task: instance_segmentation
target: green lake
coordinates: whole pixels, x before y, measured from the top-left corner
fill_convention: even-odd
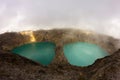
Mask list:
[[[12,52],[16,54],[20,55],[27,58],[39,63],[43,65],[47,65],[51,63],[55,55],[55,47],[56,47],[54,43],[50,42],[34,42],[36,43],[31,43],[23,45],[13,49]]]
[[[109,55],[108,54],[108,53],[100,47],[94,44],[87,43],[83,42],[75,42],[77,43],[72,43],[64,45],[63,50],[64,50],[64,54],[70,64],[77,66],[86,66],[90,65],[94,63],[96,59],[102,58]],[[55,43],[49,42],[35,42],[33,43],[25,44],[21,46],[19,46],[13,49],[12,52],[15,54],[17,54],[21,56],[25,57],[41,64],[46,66],[51,63],[55,56],[55,47],[56,47]]]
[[[109,55],[107,52],[100,47],[94,44],[92,44],[84,42],[78,42],[74,43],[66,44],[64,47],[64,54],[69,62],[70,64],[78,66],[87,66],[93,64],[95,61],[96,60],[100,58],[102,58]]]

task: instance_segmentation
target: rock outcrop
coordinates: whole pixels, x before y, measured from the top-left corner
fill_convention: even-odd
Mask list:
[[[1,34],[0,37],[0,80],[120,80],[120,52],[118,44],[119,40],[115,39],[111,37],[86,31],[88,32],[86,32],[81,30],[66,30],[60,29],[62,30],[50,30],[46,31],[42,30],[36,31],[33,32],[33,36],[34,36],[37,42],[44,41],[50,41],[55,42],[57,46],[56,49],[56,56],[52,63],[48,66],[43,66],[39,64],[25,58],[18,55],[12,54],[11,51],[14,47],[31,42],[30,40],[30,36],[28,35],[21,35],[23,34],[12,32],[14,33],[9,33]],[[96,60],[95,63],[89,66],[85,67],[77,67],[69,64],[63,54],[63,52],[62,48],[64,44],[72,42],[76,42],[74,41],[80,41],[94,43],[99,45],[104,49],[110,53],[110,55],[101,59]]]
[[[120,80],[120,48],[118,51],[111,55],[104,58],[98,60],[92,65],[88,67],[87,67],[85,72],[87,72],[88,79],[91,80]]]

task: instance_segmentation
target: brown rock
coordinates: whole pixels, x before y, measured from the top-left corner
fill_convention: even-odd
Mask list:
[[[58,30],[54,29],[55,30],[50,30],[46,31],[44,30],[34,31],[33,34],[36,40],[36,42],[45,41],[51,41],[56,43],[56,56],[53,62],[48,66],[46,66],[46,67],[27,59],[11,53],[11,50],[17,46],[19,46],[23,44],[30,43],[30,36],[28,35],[21,35],[23,34],[12,32],[14,33],[5,33],[0,35],[0,80],[120,80],[120,49],[119,51],[120,46],[117,45],[119,41],[119,40],[105,35],[97,34],[93,32],[85,31],[81,30],[61,29]],[[63,54],[63,50],[62,48],[64,44],[72,42],[77,42],[75,41],[80,41],[93,43],[97,44],[107,51],[112,55],[106,57],[98,60],[93,64],[89,66],[85,67],[78,67],[70,65],[67,61]],[[117,52],[114,51],[118,50]]]

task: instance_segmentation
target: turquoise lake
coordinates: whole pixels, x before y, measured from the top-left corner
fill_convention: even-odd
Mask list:
[[[102,58],[109,55],[108,54],[108,53],[100,47],[94,44],[87,43],[83,42],[75,42],[77,43],[72,43],[64,45],[63,50],[64,50],[64,54],[70,64],[77,66],[86,66],[90,65],[94,63],[96,59]],[[17,54],[21,56],[25,57],[41,64],[46,66],[50,64],[54,58],[55,56],[55,49],[56,45],[54,43],[50,42],[35,42],[33,43],[25,44],[21,46],[15,48],[11,51],[15,54]]]
[[[100,47],[94,44],[92,44],[84,42],[78,42],[74,43],[71,43],[64,46],[64,54],[69,62],[70,64],[78,66],[86,66],[90,65],[94,63],[96,59],[102,58],[109,55],[107,52]]]
[[[36,43],[31,43],[23,45],[13,49],[12,52],[16,54],[20,55],[27,58],[39,63],[43,65],[47,65],[50,64],[53,59],[55,55],[55,47],[56,47],[54,43],[48,42],[34,42]]]

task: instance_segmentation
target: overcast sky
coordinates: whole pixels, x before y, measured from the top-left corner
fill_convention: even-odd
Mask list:
[[[113,37],[120,38],[120,0],[0,0],[0,33],[2,33],[8,31],[15,31],[39,29],[43,29],[60,28],[77,28],[93,30],[97,32],[102,33],[113,36]]]

